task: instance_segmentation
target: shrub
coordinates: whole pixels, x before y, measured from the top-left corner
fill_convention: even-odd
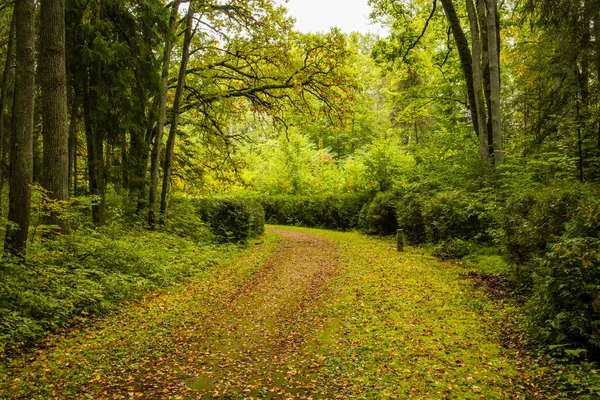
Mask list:
[[[430,240],[434,242],[443,241],[450,239],[474,240],[484,239],[488,223],[484,217],[484,210],[483,205],[463,191],[457,190],[438,193],[423,203],[423,217],[426,233]]]
[[[202,220],[208,224],[211,231],[220,242],[245,242],[249,239],[260,235],[264,232],[265,214],[263,208],[258,202],[249,199],[229,198],[214,198],[212,199],[200,199],[198,202],[198,212]]]
[[[290,196],[283,195],[279,196],[267,196],[258,198],[265,210],[265,218],[268,223],[287,225],[293,225],[341,230],[358,229],[358,215],[364,204],[368,202],[370,196],[363,194],[345,194],[337,196],[312,197]]]
[[[467,255],[471,254],[473,246],[470,242],[461,239],[454,238],[443,241],[439,244],[435,246],[432,254],[437,257],[443,259],[461,259]]]
[[[265,221],[270,224],[291,225],[296,225],[298,221],[296,217],[295,202],[296,204],[296,197],[283,195],[279,196],[262,196],[255,199],[262,205],[265,212]]]
[[[51,331],[72,325],[92,315],[104,314],[115,309],[121,301],[137,298],[152,289],[168,286],[187,277],[200,274],[209,267],[231,258],[241,247],[234,245],[217,245],[205,241],[201,242],[167,232],[149,231],[144,228],[132,228],[113,220],[107,225],[93,230],[81,229],[68,236],[58,235],[30,245],[25,259],[4,255],[0,263],[0,352],[20,342],[27,343]]]
[[[214,237],[207,223],[202,220],[201,214],[197,212],[197,203],[191,200],[184,198],[173,197],[169,203],[169,209],[166,230],[182,237],[188,237],[197,241],[212,241]]]
[[[371,202],[364,205],[359,216],[359,226],[365,233],[383,235],[390,235],[395,233],[398,228],[398,223],[396,217],[396,207],[400,196],[397,192],[389,191],[377,194]]]
[[[364,206],[372,197],[368,194],[345,194],[335,197],[336,223],[338,229],[347,230],[358,229],[359,225],[359,215],[361,210]]]
[[[586,197],[586,192],[578,185],[567,188],[555,187],[540,191],[529,191],[519,194],[508,199],[505,208],[500,216],[502,226],[505,233],[505,241],[504,245],[509,261],[521,265],[526,264],[534,258],[543,256],[546,252],[548,243],[552,242],[564,233],[566,223],[570,218],[580,202]]]
[[[533,294],[528,303],[532,325],[532,333],[539,339],[552,344],[563,344],[573,346],[589,346],[596,355],[600,354],[600,201],[594,200],[580,205],[573,214],[573,220],[566,224],[566,230],[562,237],[556,238],[555,242],[548,245],[548,252],[534,264],[534,287]]]
[[[425,243],[426,239],[425,226],[423,218],[422,205],[422,199],[420,195],[416,193],[408,192],[399,198],[396,208],[396,215],[398,228],[404,230],[404,234],[410,244],[420,244]]]

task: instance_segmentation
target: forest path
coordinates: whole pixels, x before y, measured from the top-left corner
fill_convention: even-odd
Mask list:
[[[418,250],[397,253],[391,240],[365,237],[357,234],[269,226],[264,242],[256,245],[233,264],[221,266],[171,292],[154,294],[124,307],[123,311],[48,341],[47,347],[3,365],[0,371],[0,398],[91,398],[98,399],[163,398],[239,399],[250,398],[356,398],[371,399],[394,398],[457,398],[462,399],[545,398],[533,382],[540,373],[519,350],[502,347],[503,324],[514,313],[509,304],[497,304],[483,297],[464,276],[464,267],[430,258]]]

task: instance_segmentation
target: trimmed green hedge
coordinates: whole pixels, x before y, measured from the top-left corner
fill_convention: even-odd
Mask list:
[[[362,231],[369,234],[386,235],[390,235],[394,234],[398,228],[398,224],[396,216],[396,209],[400,195],[396,192],[389,191],[378,193],[370,203],[364,205],[359,216],[359,226]]]
[[[285,195],[257,197],[256,200],[260,202],[264,208],[266,221],[271,224],[292,225],[340,230],[346,230],[357,229],[359,225],[359,212],[369,200],[371,196],[362,194],[346,194],[338,196],[316,197],[289,196]]]
[[[263,207],[256,201],[251,199],[235,198],[205,198],[196,200],[196,206],[197,212],[202,220],[209,226],[210,230],[220,242],[243,243],[252,238],[259,236],[264,232],[265,214]]]

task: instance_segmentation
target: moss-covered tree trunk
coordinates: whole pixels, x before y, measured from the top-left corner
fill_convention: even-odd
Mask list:
[[[479,21],[473,0],[466,0],[467,11],[469,19],[472,39],[472,59],[473,81],[475,96],[475,109],[471,111],[477,115],[477,125],[480,147],[480,155],[483,160],[489,159],[489,144],[486,120],[487,111],[485,101],[483,90],[481,66],[481,43]]]
[[[0,193],[5,185],[5,158],[7,152],[5,147],[6,139],[6,127],[5,123],[7,104],[9,83],[11,76],[12,67],[14,62],[14,42],[16,18],[15,19],[14,14],[11,18],[6,54],[5,64],[3,73],[0,91]],[[2,213],[3,207],[2,196],[0,196],[0,216]]]
[[[453,36],[455,40],[461,64],[461,66],[467,89],[469,107],[471,111],[473,128],[476,135],[479,137],[479,124],[477,116],[477,105],[473,77],[472,57],[468,41],[462,28],[452,0],[441,0],[446,16],[450,24]]]

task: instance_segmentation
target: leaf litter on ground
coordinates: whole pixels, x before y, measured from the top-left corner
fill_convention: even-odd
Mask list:
[[[498,304],[485,297],[464,275],[460,265],[440,261],[415,250],[397,253],[391,240],[366,237],[357,233],[344,233],[295,228],[269,227],[264,242],[252,247],[235,262],[215,267],[209,273],[181,285],[178,290],[146,296],[143,300],[124,306],[120,313],[100,319],[89,326],[49,339],[46,347],[8,361],[0,367],[0,397],[17,399],[82,398],[107,399],[147,398],[224,398],[228,399],[279,398],[330,399],[359,398],[473,399],[546,398],[551,395],[536,383],[538,376],[550,373],[517,347],[503,346],[502,326],[516,311],[507,303]]]

